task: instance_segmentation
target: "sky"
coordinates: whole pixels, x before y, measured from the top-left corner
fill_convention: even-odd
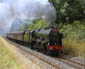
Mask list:
[[[23,19],[28,18],[29,19],[36,18],[40,18],[44,17],[48,19],[48,20],[55,21],[56,15],[55,14],[55,10],[53,6],[47,1],[49,0],[0,0],[0,35],[4,35],[9,32],[13,23],[15,19],[19,18]]]

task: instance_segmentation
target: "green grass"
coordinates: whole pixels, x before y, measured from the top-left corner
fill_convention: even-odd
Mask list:
[[[0,44],[0,69],[21,69],[19,67],[19,63],[18,65],[17,61],[11,54],[8,50],[7,47],[6,49],[4,45],[1,41]]]
[[[80,43],[78,42],[74,39],[65,38],[64,40],[63,38],[64,51],[64,52],[66,55],[77,56],[84,57],[85,59],[85,43],[84,42]]]

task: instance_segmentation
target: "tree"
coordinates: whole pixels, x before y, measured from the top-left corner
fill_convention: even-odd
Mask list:
[[[28,24],[30,23],[26,24],[22,25],[24,26],[20,26],[20,29],[19,27],[18,31],[29,30],[33,30],[38,29],[45,28],[49,26],[47,21],[43,19],[36,19],[38,20],[34,20],[32,24]]]
[[[85,18],[85,9],[84,11],[85,7],[84,5],[85,5],[84,3],[83,5],[83,0],[49,0],[49,2],[51,2],[55,8],[56,10],[56,22],[61,23],[59,22],[64,22],[62,23],[69,21],[67,22],[72,22],[76,20],[80,20],[84,18]]]

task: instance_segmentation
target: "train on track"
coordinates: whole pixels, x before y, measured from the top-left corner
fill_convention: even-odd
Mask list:
[[[59,55],[61,52],[63,48],[62,43],[62,35],[58,30],[57,28],[52,28],[48,29],[44,28],[46,29],[31,30],[27,31],[15,32],[8,33],[6,36],[7,38],[15,41],[26,42],[31,44],[29,45],[28,46],[32,49],[36,49],[41,50],[48,54],[54,54]]]

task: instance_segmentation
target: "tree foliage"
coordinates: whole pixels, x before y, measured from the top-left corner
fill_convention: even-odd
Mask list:
[[[32,24],[25,24],[22,28],[22,26],[18,29],[19,31],[26,30],[33,30],[43,28],[45,28],[49,26],[47,21],[43,19],[37,19],[39,20],[34,20]]]
[[[77,41],[81,42],[85,42],[85,22],[82,22],[82,25],[81,22],[82,21],[75,21],[71,24],[67,23],[68,24],[64,24],[64,25],[60,23],[58,27],[59,27],[59,31],[63,33],[66,37],[66,38],[71,39],[75,39]]]
[[[85,5],[84,0],[49,0],[49,2],[51,2],[55,8],[56,10],[56,22],[61,23],[59,22],[64,22],[62,23],[67,22],[72,22],[76,20],[78,20],[85,19]]]

